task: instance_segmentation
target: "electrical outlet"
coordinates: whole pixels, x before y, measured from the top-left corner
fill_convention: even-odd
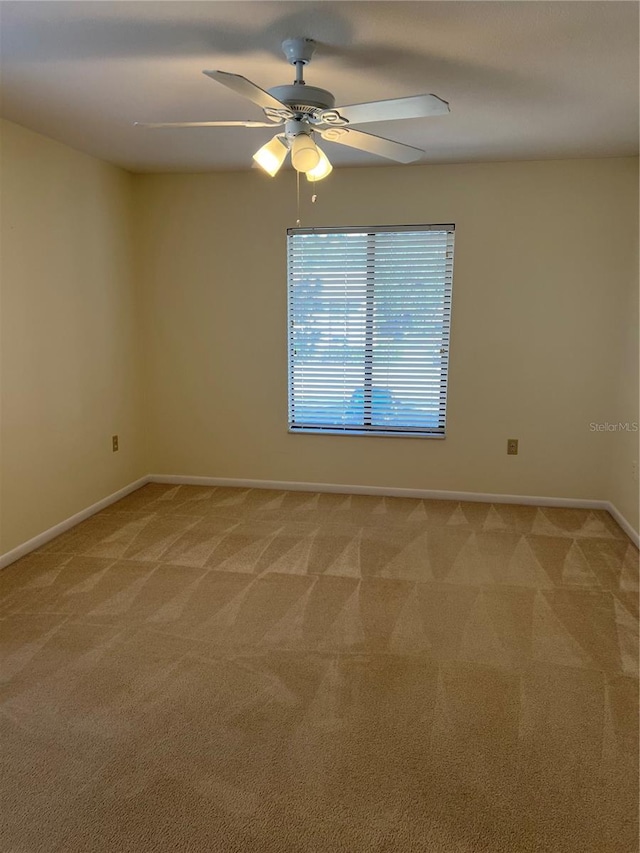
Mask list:
[[[637,482],[639,477],[638,460],[634,460],[632,463],[632,474],[633,480]]]
[[[116,453],[119,449],[119,440],[118,435],[113,435],[112,438],[112,451]]]
[[[508,439],[507,444],[507,455],[518,455],[518,439]]]

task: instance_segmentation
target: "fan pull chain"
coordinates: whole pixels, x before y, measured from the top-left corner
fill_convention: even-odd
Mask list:
[[[297,210],[296,227],[301,227],[300,199],[300,172],[296,171],[296,202]],[[317,195],[314,191],[311,196],[311,203],[315,204],[317,200]],[[315,189],[315,179],[313,182],[313,189]]]

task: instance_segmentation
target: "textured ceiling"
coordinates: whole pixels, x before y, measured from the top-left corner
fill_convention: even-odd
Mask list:
[[[320,45],[304,76],[309,84],[332,90],[338,105],[431,92],[450,102],[450,116],[364,125],[361,129],[426,149],[422,162],[459,162],[625,155],[638,153],[638,3],[632,2],[309,2],[127,2],[59,2],[1,2],[2,116],[132,171],[190,171],[250,168],[252,153],[273,135],[270,129],[204,129],[152,130],[133,127],[133,121],[176,121],[262,118],[261,109],[201,74],[202,69],[219,69],[245,75],[263,88],[291,82],[294,76],[279,47],[284,37],[314,37]],[[390,162],[333,144],[323,144],[335,165],[380,165]]]

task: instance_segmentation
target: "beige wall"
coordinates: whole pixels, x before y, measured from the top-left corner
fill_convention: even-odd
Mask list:
[[[1,135],[1,451],[2,457],[1,554],[147,473],[160,473],[600,499],[611,499],[638,530],[638,487],[630,469],[638,454],[638,433],[593,433],[590,422],[638,421],[638,180],[636,159],[339,170],[318,188],[318,202],[312,206],[306,181],[302,181],[302,218],[305,225],[453,222],[457,225],[448,435],[444,440],[289,435],[286,430],[286,228],[296,223],[295,179],[289,171],[272,181],[258,173],[136,177],[5,121]],[[520,456],[506,457],[506,438],[520,438]],[[120,434],[121,450],[113,455],[109,437]]]
[[[137,479],[147,469],[141,454],[138,408],[138,355],[132,269],[132,177],[123,171],[12,124],[3,121],[0,138],[1,194],[0,198],[1,298],[1,534],[0,555]],[[121,451],[112,454],[111,434],[119,433]]]
[[[303,225],[455,223],[457,227],[447,440],[288,435],[286,425],[286,229],[295,223],[295,181],[291,171],[271,180],[258,173],[136,176],[138,236],[144,297],[145,371],[151,429],[150,470],[163,473],[599,499],[620,496],[629,519],[637,526],[637,502],[632,497],[631,460],[638,457],[630,442],[618,442],[614,474],[610,442],[588,428],[590,423],[611,420],[635,379],[621,364],[632,359],[634,344],[630,294],[637,285],[637,233],[629,225],[637,215],[637,160],[632,158],[446,166],[386,167],[338,170],[318,188],[318,203],[311,205],[307,183],[303,180]],[[506,457],[507,437],[520,439],[519,457]]]
[[[601,442],[609,452],[609,479],[607,497],[630,522],[636,531],[640,530],[639,517],[639,488],[637,466],[640,459],[639,446],[640,432],[632,431],[633,424],[640,425],[639,400],[639,347],[638,231],[638,209],[637,204],[634,212],[618,223],[625,236],[626,253],[624,266],[630,270],[629,279],[619,281],[620,297],[617,303],[618,313],[613,344],[615,376],[612,385],[612,402],[608,421],[616,426],[620,423],[631,425],[631,431],[623,430],[607,431],[600,433]],[[636,475],[632,476],[632,463],[636,461]]]

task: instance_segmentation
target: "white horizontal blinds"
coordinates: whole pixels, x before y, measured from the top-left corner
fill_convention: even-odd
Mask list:
[[[289,293],[289,423],[292,430],[347,431],[444,435],[453,254],[453,226],[415,226],[406,228],[328,229],[292,229],[288,235]]]
[[[358,426],[362,416],[352,399],[356,389],[363,387],[366,316],[367,256],[367,234],[297,234],[289,235],[290,407],[290,427],[342,428]]]
[[[414,231],[395,234],[383,233],[375,235],[375,263],[374,286],[375,297],[373,343],[373,388],[389,390],[376,404],[375,392],[372,403],[372,419],[386,425],[402,428],[412,428],[427,432],[444,432],[453,256],[453,231]]]

